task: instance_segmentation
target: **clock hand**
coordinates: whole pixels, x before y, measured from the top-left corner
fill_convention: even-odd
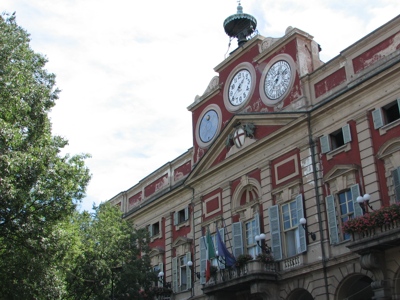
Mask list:
[[[241,90],[241,87],[244,81],[244,78],[243,78],[239,85],[238,86],[238,87],[235,93],[234,94],[234,98],[236,96],[237,92]]]

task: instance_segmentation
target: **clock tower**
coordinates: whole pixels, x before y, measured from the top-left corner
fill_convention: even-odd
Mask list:
[[[287,28],[284,36],[279,38],[263,37],[256,32],[257,20],[249,14],[243,13],[243,8],[239,2],[236,13],[226,18],[223,24],[224,30],[231,39],[237,39],[238,45],[223,62],[213,69],[219,74],[213,78],[203,95],[195,97],[195,102],[187,108],[192,112],[193,124],[194,163],[198,162],[216,141],[220,139],[219,144],[226,144],[228,148],[236,146],[232,137],[238,128],[239,123],[249,123],[239,116],[259,114],[305,110],[310,104],[304,95],[304,87],[301,81],[302,76],[311,73],[323,63],[319,60],[319,46],[308,33],[292,27]],[[263,138],[270,130],[260,123],[256,126],[250,126],[259,130],[250,133],[253,140]],[[220,154],[220,161],[229,154]],[[232,121],[235,116],[236,120]]]

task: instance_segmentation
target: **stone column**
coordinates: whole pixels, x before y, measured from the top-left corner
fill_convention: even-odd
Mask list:
[[[371,283],[371,287],[374,293],[374,300],[392,300],[391,293],[390,286],[389,286],[386,273],[385,256],[384,252],[376,250],[372,250],[371,252],[367,253],[361,255],[360,259],[360,263],[362,268],[370,271],[374,274],[374,278],[375,280]]]

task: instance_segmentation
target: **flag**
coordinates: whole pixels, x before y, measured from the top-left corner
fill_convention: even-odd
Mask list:
[[[206,270],[206,281],[207,283],[211,276],[210,268],[211,270],[211,259],[215,257],[215,251],[213,242],[210,234],[209,229],[207,229],[206,244],[207,250],[206,255],[207,253]]]
[[[223,242],[219,231],[217,227],[217,245],[218,255],[224,257],[225,259],[225,266],[227,267],[231,267],[235,265],[236,264],[236,260],[234,256],[230,253]]]

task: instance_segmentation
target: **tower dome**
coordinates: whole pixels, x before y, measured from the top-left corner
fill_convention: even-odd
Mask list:
[[[257,24],[256,19],[252,16],[248,14],[243,13],[243,8],[239,2],[237,8],[237,13],[226,18],[224,22],[224,29],[227,35],[232,38],[237,38],[239,47],[243,45],[247,41],[247,37],[251,35],[255,31]]]

